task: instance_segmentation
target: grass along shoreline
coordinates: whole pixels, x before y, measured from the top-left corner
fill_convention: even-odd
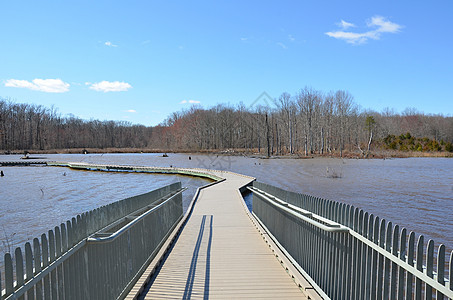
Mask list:
[[[3,150],[1,153],[5,155],[24,155],[25,151],[31,155],[56,154],[93,154],[148,153],[177,153],[198,154],[219,155],[244,156],[258,158],[267,158],[265,149],[251,151],[248,149],[235,149],[213,150],[203,150],[199,151],[187,149],[173,149],[127,148],[71,148],[69,149],[57,149],[35,150],[26,151],[22,150],[7,151]],[[280,158],[305,159],[321,157],[336,158],[365,159],[401,158],[418,157],[453,157],[453,153],[446,151],[432,151],[428,152],[412,151],[406,151],[386,149],[384,150],[379,149],[363,153],[356,151],[351,151],[345,150],[341,157],[339,152],[330,152],[322,154],[315,153],[306,155],[304,153],[286,154],[281,154],[272,155],[268,158]]]

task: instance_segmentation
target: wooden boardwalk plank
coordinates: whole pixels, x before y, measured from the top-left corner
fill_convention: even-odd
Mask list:
[[[143,299],[177,298],[181,299],[212,298],[220,299],[224,298],[271,299],[279,298],[292,299],[307,299],[301,290],[283,268],[257,230],[247,214],[239,189],[254,179],[231,173],[214,174],[226,178],[226,180],[202,190],[196,204],[193,212],[177,241]]]

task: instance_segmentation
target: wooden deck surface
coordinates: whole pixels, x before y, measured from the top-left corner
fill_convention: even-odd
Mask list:
[[[271,299],[306,299],[304,294],[280,264],[253,224],[248,215],[239,191],[239,188],[251,182],[253,178],[231,173],[223,172],[220,176],[227,179],[202,190],[193,211],[180,236],[155,277],[145,291],[144,299],[205,299],[209,298],[238,299],[242,298]]]

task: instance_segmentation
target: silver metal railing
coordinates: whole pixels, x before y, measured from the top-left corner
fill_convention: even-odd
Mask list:
[[[453,298],[453,251],[448,265],[445,260],[445,246],[440,244],[435,258],[434,253],[434,242],[430,240],[425,247],[423,235],[415,242],[415,233],[411,232],[408,237],[406,229],[400,230],[399,226],[386,221],[346,204],[286,191],[263,183],[255,182],[250,190],[254,193],[253,202],[253,213],[299,269],[315,287],[321,289],[320,293],[324,298],[339,299],[423,299],[435,299]],[[445,277],[447,267],[449,279]]]
[[[80,215],[41,236],[33,240],[33,246],[29,243],[25,243],[25,260],[21,248],[17,248],[13,256],[9,253],[5,254],[5,269],[4,290],[2,290],[2,282],[0,277],[0,299],[111,299],[122,298],[147,266],[183,215],[181,182],[178,182],[148,193],[119,201]]]

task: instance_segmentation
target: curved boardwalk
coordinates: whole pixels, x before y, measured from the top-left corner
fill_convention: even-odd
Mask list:
[[[166,299],[170,298],[185,299],[229,298],[288,299],[300,299],[306,297],[280,264],[253,224],[239,192],[239,188],[251,182],[253,178],[227,172],[214,172],[217,176],[225,178],[225,181],[215,184],[201,191],[191,216],[173,248],[155,277],[146,291],[145,299]]]
[[[168,254],[164,255],[165,249],[170,246],[171,237],[158,255],[135,285],[127,299],[134,299],[139,291],[144,289],[139,298],[144,299],[252,299],[308,299],[296,283],[280,263],[282,258],[278,259],[254,224],[253,218],[246,207],[239,190],[253,181],[254,178],[230,172],[201,169],[166,168],[102,165],[75,163],[52,162],[47,165],[72,167],[78,169],[103,170],[107,171],[122,170],[137,172],[148,172],[182,174],[205,177],[220,181],[201,190],[186,223],[179,234],[172,233],[176,240]],[[163,257],[163,262],[155,269]],[[146,283],[151,275],[151,282]],[[287,269],[289,264],[285,263]]]

